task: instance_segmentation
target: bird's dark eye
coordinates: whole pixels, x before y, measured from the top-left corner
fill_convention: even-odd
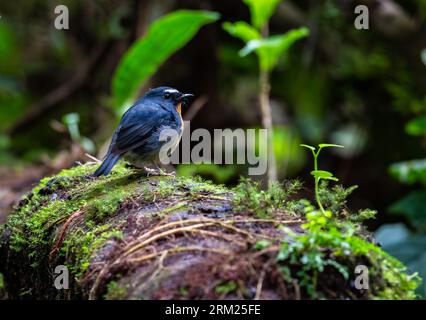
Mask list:
[[[169,99],[171,96],[171,94],[169,93],[165,93],[164,96],[165,99]]]

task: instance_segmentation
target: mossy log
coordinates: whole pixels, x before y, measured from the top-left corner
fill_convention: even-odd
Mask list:
[[[302,265],[308,263],[302,259],[310,254],[300,247],[300,259],[278,258],[286,233],[302,234],[306,232],[301,226],[305,221],[303,216],[282,208],[275,208],[265,216],[260,217],[241,206],[235,206],[235,191],[195,178],[149,177],[120,165],[107,177],[94,179],[90,175],[96,166],[88,164],[63,171],[54,177],[44,179],[22,200],[1,229],[0,248],[0,271],[3,275],[9,298],[18,299],[217,299],[225,298],[246,299],[295,299],[316,297],[338,299],[362,299],[382,297],[413,298],[412,288],[407,286],[410,282],[401,265],[372,244],[359,238],[366,251],[355,250],[348,255],[338,255],[344,248],[320,248],[321,254],[337,262],[325,265],[323,270],[307,269]],[[354,285],[354,267],[362,263],[375,270],[374,285],[368,290],[357,290]],[[55,269],[58,265],[66,265],[70,272],[69,290],[59,290],[54,287]],[[341,267],[350,273],[346,277]]]

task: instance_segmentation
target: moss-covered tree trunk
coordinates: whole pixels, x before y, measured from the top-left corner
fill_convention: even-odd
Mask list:
[[[409,298],[413,297],[410,279],[403,278],[403,266],[370,243],[356,236],[348,239],[349,255],[340,254],[345,246],[344,241],[328,247],[305,245],[313,242],[301,226],[304,221],[303,216],[277,205],[267,209],[261,206],[266,193],[259,193],[259,198],[252,194],[245,208],[244,194],[235,195],[235,191],[193,178],[148,177],[118,165],[109,177],[96,179],[89,177],[94,168],[91,164],[68,169],[54,177],[43,179],[33,192],[22,200],[1,229],[0,248],[0,271],[3,275],[9,298],[64,299],[170,299],[205,299],[236,298],[247,299],[352,298],[356,299],[380,297]],[[354,267],[360,263],[368,265],[376,276],[369,290],[359,290],[354,285]],[[68,290],[55,288],[54,282],[63,272],[55,274],[55,267],[65,265],[70,273]],[[329,261],[320,266],[309,260],[313,255],[322,261]],[[251,209],[253,202],[260,207],[255,215]]]

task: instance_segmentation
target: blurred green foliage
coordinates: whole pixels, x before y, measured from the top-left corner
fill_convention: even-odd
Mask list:
[[[177,50],[187,43],[203,25],[216,21],[220,17],[216,12],[180,10],[162,17],[154,22],[143,37],[134,43],[129,49],[120,61],[113,78],[112,89],[114,97],[114,107],[122,113],[129,104],[133,102],[135,96],[140,88],[148,78],[154,74],[161,64]]]
[[[413,119],[409,122],[407,123],[405,128],[407,133],[411,135],[418,136],[426,136],[426,115],[422,115],[424,116],[419,116]]]
[[[249,6],[251,14],[251,22],[253,26],[259,30],[263,28],[275,11],[276,7],[282,0],[243,0],[244,3]]]
[[[23,75],[20,66],[20,53],[13,32],[8,24],[1,20],[0,21],[0,130],[2,130],[19,118],[27,102],[20,81]]]
[[[426,246],[426,158],[420,159],[404,161],[392,164],[389,169],[391,175],[400,182],[417,188],[405,195],[390,206],[389,211],[392,214],[396,214],[404,216],[415,232],[410,232],[404,226],[392,225],[384,225],[378,232],[385,247],[388,251],[409,265],[414,270],[418,271],[424,280],[426,276],[426,255],[424,254]],[[405,125],[405,132],[409,135],[418,137],[424,140],[426,137],[426,115],[417,115]],[[423,104],[420,103],[419,107],[414,107],[410,104],[410,111],[416,114],[420,110],[424,110],[426,106],[426,99]],[[395,230],[403,235],[391,239],[387,236],[387,230]],[[423,284],[418,291],[426,298],[426,282],[423,280]],[[405,252],[407,249],[409,253]]]
[[[71,113],[63,116],[62,121],[66,126],[70,135],[71,139],[75,142],[79,143],[87,153],[94,153],[96,149],[96,148],[92,140],[86,137],[82,136],[81,137],[79,126],[80,119],[79,114],[75,113]]]
[[[289,31],[284,34],[265,37],[262,34],[262,29],[270,18],[279,2],[279,0],[244,0],[250,9],[252,20],[252,26],[242,20],[234,23],[227,22],[223,23],[223,28],[231,35],[244,41],[247,45],[239,51],[240,56],[244,57],[255,51],[259,58],[259,65],[262,70],[271,71],[276,65],[279,59],[289,48],[293,44],[298,40],[309,35],[309,30],[305,27]]]

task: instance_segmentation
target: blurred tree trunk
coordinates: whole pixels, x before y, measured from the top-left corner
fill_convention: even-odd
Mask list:
[[[269,73],[267,70],[263,70],[259,64],[259,101],[261,113],[263,129],[264,127],[267,131],[267,161],[268,165],[267,174],[267,183],[270,185],[272,182],[277,181],[277,175],[276,162],[274,150],[273,125],[271,113],[270,98],[270,84]],[[268,37],[269,31],[267,26],[265,26],[262,31],[263,37]]]

